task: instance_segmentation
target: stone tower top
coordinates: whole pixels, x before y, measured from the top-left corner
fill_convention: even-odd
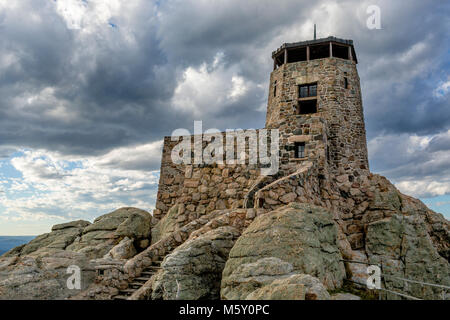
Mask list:
[[[284,43],[282,46],[272,53],[272,57],[274,61],[274,69],[275,69],[286,63],[290,63],[302,61],[306,61],[330,57],[335,57],[349,60],[357,62],[357,59],[352,40],[346,40],[330,36],[330,37],[320,39],[291,43]]]
[[[356,66],[357,62],[353,41],[331,37],[292,43],[285,43],[272,54],[275,69],[271,72],[266,122],[266,129],[279,129],[280,133],[281,156],[282,164],[295,169],[302,160],[317,160],[321,168],[327,168],[336,173],[346,172],[350,174],[358,175],[358,171],[368,171],[368,161],[364,119],[359,77]]]

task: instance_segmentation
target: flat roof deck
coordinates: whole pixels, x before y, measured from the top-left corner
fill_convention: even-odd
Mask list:
[[[356,54],[354,49],[353,40],[343,39],[332,36],[329,37],[292,43],[285,43],[276,50],[272,52],[272,57],[276,65],[279,66],[285,63],[288,63],[300,61],[307,61],[320,58],[331,57],[335,57],[347,59],[357,62]],[[330,47],[328,56],[323,52],[319,55],[316,54],[316,57],[310,56],[310,50],[316,49],[328,44]],[[289,61],[288,56],[289,52],[296,55],[295,61]],[[337,49],[341,48],[340,54],[333,55],[333,47]],[[348,55],[344,56],[341,49],[345,49],[348,48]]]

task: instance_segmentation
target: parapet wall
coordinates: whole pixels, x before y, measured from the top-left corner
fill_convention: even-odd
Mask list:
[[[261,173],[262,166],[259,162],[251,165],[248,159],[249,151],[249,142],[245,145],[246,160],[244,164],[237,163],[233,164],[222,163],[204,164],[194,164],[194,154],[191,155],[191,164],[175,164],[172,158],[172,149],[181,142],[181,136],[179,141],[171,141],[171,137],[165,137],[164,143],[158,194],[154,218],[161,219],[174,205],[178,205],[177,221],[182,225],[214,210],[219,210],[243,207],[244,198]],[[234,160],[238,162],[239,158],[237,152],[237,141],[235,138],[234,151]],[[222,132],[224,151],[226,151],[226,133]],[[194,136],[190,136],[192,145],[194,147]],[[206,147],[207,143],[203,141],[202,148]],[[258,135],[259,130],[255,130]]]
[[[295,134],[281,140],[278,149],[278,164],[270,179],[263,179],[265,183],[261,184],[262,170],[265,166],[259,159],[250,161],[248,156],[252,154],[250,147],[260,142],[247,139],[244,147],[238,148],[238,139],[234,139],[233,147],[234,151],[232,159],[236,162],[229,165],[229,159],[223,158],[223,163],[201,164],[194,164],[194,153],[191,149],[190,164],[176,164],[172,158],[172,151],[183,139],[190,140],[192,148],[201,141],[201,150],[205,149],[211,139],[197,136],[180,137],[178,141],[172,141],[171,137],[165,137],[164,143],[158,194],[154,217],[159,220],[168,213],[169,209],[177,205],[177,221],[180,226],[214,210],[233,209],[246,207],[246,202],[251,192],[251,197],[261,188],[277,179],[295,173],[305,161],[314,161],[320,169],[319,173],[326,173],[328,169],[327,153],[328,143],[328,130],[326,120],[319,117],[307,117],[302,119]],[[305,158],[295,159],[295,142],[305,142]],[[230,143],[227,144],[226,133],[222,131],[223,147],[225,154]],[[267,136],[267,152],[270,154],[271,132]],[[245,149],[244,163],[239,162],[243,154],[237,154]],[[254,130],[258,138],[265,133],[260,130]],[[251,207],[254,204],[252,198]]]
[[[244,200],[245,196],[260,175],[260,169],[254,165],[211,165],[207,166],[187,166],[185,172],[185,179],[181,193],[181,197],[177,200],[178,208],[177,222],[183,225],[215,210],[234,209],[243,207]]]
[[[293,202],[310,203],[325,206],[322,202],[321,195],[319,177],[316,163],[308,161],[303,163],[300,169],[293,173],[277,180],[260,189],[255,196],[254,206],[256,209],[261,208],[267,211],[272,211],[280,207]]]
[[[305,161],[314,161],[320,169],[319,173],[326,174],[328,169],[327,151],[328,147],[328,130],[326,120],[319,117],[306,117],[301,119],[294,136],[280,137],[281,141],[278,150],[278,168],[272,175],[273,179],[261,184],[262,170],[264,166],[258,159],[251,163],[249,159],[250,147],[259,142],[247,140],[244,148],[241,147],[240,151],[245,150],[245,163],[238,162],[243,154],[238,154],[238,139],[231,142],[234,148],[233,159],[237,163],[229,165],[229,159],[223,158],[223,163],[201,164],[194,164],[194,152],[190,155],[191,164],[175,164],[172,158],[172,151],[181,141],[181,137],[176,141],[172,141],[171,137],[165,137],[164,143],[158,194],[154,218],[160,219],[167,214],[170,208],[177,205],[177,221],[180,226],[201,216],[216,210],[233,209],[245,207],[250,191],[252,196],[261,188],[275,180],[296,172]],[[191,147],[195,148],[195,143],[202,143],[201,150],[205,149],[211,139],[202,139],[208,135],[202,137],[188,136],[182,139],[190,139]],[[295,142],[305,143],[305,158],[295,159]],[[226,138],[226,133],[222,131],[223,147],[225,154],[230,143]],[[268,152],[270,153],[271,134],[268,134],[267,140]],[[262,130],[254,130],[258,138]],[[254,202],[251,198],[250,202],[253,206]]]

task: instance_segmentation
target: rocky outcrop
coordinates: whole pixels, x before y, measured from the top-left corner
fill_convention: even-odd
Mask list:
[[[407,216],[416,216],[420,218],[426,231],[429,235],[433,246],[442,257],[449,261],[450,261],[450,222],[444,218],[442,214],[437,213],[427,208],[420,200],[401,194],[400,195],[402,206],[401,213]]]
[[[64,299],[70,297],[80,291],[86,289],[88,285],[94,281],[95,277],[95,267],[84,254],[58,249],[54,249],[50,252],[41,252],[39,256],[25,256],[4,258],[0,259],[0,300],[7,299],[53,300]],[[81,290],[77,290],[69,289],[67,282],[71,274],[68,274],[68,267],[73,266],[79,267],[81,271]]]
[[[152,228],[152,217],[148,212],[133,208],[123,208],[98,218],[92,223],[81,220],[54,226],[51,232],[37,237],[28,244],[15,248],[0,258],[0,299],[108,299],[133,288],[127,299],[239,299],[262,300],[284,299],[305,300],[355,300],[359,298],[342,291],[343,278],[348,278],[365,286],[367,276],[367,264],[381,264],[384,288],[426,299],[443,299],[442,290],[412,282],[407,283],[402,279],[406,279],[450,286],[450,224],[443,216],[430,210],[420,201],[402,194],[384,177],[371,174],[359,176],[343,174],[332,179],[324,175],[319,178],[318,171],[306,169],[264,185],[255,194],[254,208],[239,208],[190,213],[188,218],[183,213],[189,201],[177,203]],[[69,291],[67,284],[69,266],[78,266],[82,272],[82,289]],[[160,271],[149,274],[148,269],[163,260]],[[388,294],[387,299],[398,299],[396,295]],[[343,263],[342,259],[356,261]],[[136,281],[142,281],[136,288]],[[340,292],[330,296],[330,292]]]
[[[210,231],[196,238],[189,240],[180,246],[171,254],[167,256],[162,264],[162,271],[157,277],[153,285],[153,291],[152,298],[157,299],[172,300],[177,299],[188,300],[211,299],[219,299],[221,277],[229,252],[240,234],[240,232],[232,227],[221,227]]]
[[[370,174],[357,179],[347,175],[337,176],[337,184],[340,194],[338,217],[344,233],[350,244],[352,250],[341,250],[346,259],[361,262],[375,264],[381,264],[385,288],[398,292],[409,294],[415,297],[424,299],[437,298],[442,299],[441,289],[432,289],[428,286],[411,283],[407,285],[398,279],[395,280],[391,277],[405,278],[409,280],[448,285],[449,266],[450,224],[442,215],[434,212],[426,207],[421,201],[404,195],[396,189],[394,185],[382,176]],[[367,277],[367,265],[356,263],[346,263],[348,278],[354,281],[365,285]],[[389,299],[400,297],[389,294]]]
[[[117,245],[110,250],[104,257],[104,258],[108,258],[120,260],[129,259],[136,255],[137,252],[134,246],[133,241],[133,240],[126,237]]]
[[[339,194],[334,203],[337,213],[337,217],[342,223],[345,235],[350,243],[353,250],[365,251],[365,244],[367,229],[371,223],[392,217],[393,215],[418,217],[423,223],[424,227],[439,255],[448,260],[450,256],[450,222],[441,215],[427,208],[421,201],[405,195],[398,191],[393,184],[389,182],[386,178],[378,175],[371,174],[356,178],[349,175],[344,175],[336,177],[336,182]]]
[[[90,225],[85,228],[81,237],[79,237],[68,246],[67,250],[83,253],[92,259],[102,257],[106,254],[125,237],[132,239],[138,246],[137,250],[146,248],[138,248],[142,241],[140,240],[148,240],[150,236],[151,226],[151,216],[148,212],[134,208],[122,208],[98,218]]]
[[[51,232],[37,237],[27,244],[13,249],[4,255],[6,257],[31,255],[34,256],[39,256],[45,253],[51,252],[55,249],[77,252],[84,254],[90,259],[94,259],[102,257],[106,254],[124,238],[132,239],[138,250],[146,249],[142,245],[147,239],[147,246],[150,235],[151,225],[151,216],[148,212],[135,208],[122,208],[98,218],[92,223],[81,220],[53,226]]]
[[[245,299],[252,300],[269,300],[273,299],[286,300],[326,300],[330,298],[329,294],[321,281],[316,278],[309,275],[296,273],[292,264],[275,257],[261,258],[255,262],[242,264],[228,276],[222,279],[221,298],[228,300],[241,300]]]
[[[387,218],[372,223],[368,225],[366,237],[366,250],[369,262],[373,264],[380,264],[384,275],[384,287],[394,291],[399,291],[417,297],[428,299],[441,299],[445,296],[445,292],[438,288],[434,288],[415,283],[406,283],[400,278],[450,286],[450,267],[448,261],[439,255],[438,251],[434,246],[431,238],[426,229],[426,225],[423,218],[418,215],[407,216],[393,215],[392,217]],[[397,297],[393,296],[388,297],[391,299]]]
[[[177,229],[178,225],[177,220],[178,216],[178,212],[180,205],[177,204],[172,207],[164,217],[152,228],[151,232],[152,244],[157,242],[169,234],[173,232]]]
[[[341,287],[345,272],[342,257],[338,247],[338,228],[332,219],[331,214],[322,208],[311,205],[294,203],[257,217],[244,232],[231,251],[223,273],[221,296],[226,299],[242,299],[265,283],[274,281],[276,277],[297,274],[306,274],[316,277],[329,289]],[[261,277],[255,283],[253,276]]]
[[[4,257],[8,257],[30,255],[38,256],[53,250],[64,250],[78,238],[82,235],[84,229],[91,224],[89,222],[80,220],[73,222],[57,225],[52,228],[52,232],[41,235],[24,245],[13,249],[5,254]]]
[[[338,293],[331,296],[331,300],[361,300],[361,297],[348,293]]]
[[[248,300],[329,300],[330,296],[326,289],[320,281],[320,280],[309,275],[301,274],[295,274],[286,278],[278,279],[267,285],[250,293],[246,298]]]
[[[99,265],[120,265],[143,249],[140,245],[147,240],[147,244],[149,243],[151,215],[147,212],[136,208],[122,208],[98,218],[92,223],[81,220],[53,226],[51,232],[37,237],[27,244],[13,249],[0,258],[0,299],[64,299],[75,296],[90,286],[96,278],[96,270]],[[67,269],[72,266],[79,268],[81,279],[81,288],[70,289],[66,282],[71,275]]]

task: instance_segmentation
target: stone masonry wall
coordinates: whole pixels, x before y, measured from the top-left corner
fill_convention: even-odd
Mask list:
[[[221,165],[199,166],[190,165],[186,167],[184,184],[181,193],[181,197],[177,200],[178,208],[178,215],[177,222],[181,225],[198,218],[215,210],[234,209],[243,207],[244,198],[260,173],[259,167],[252,165]]]
[[[311,203],[324,206],[323,205],[319,188],[317,164],[309,161],[303,163],[302,167],[297,172],[279,179],[269,184],[258,191],[255,196],[255,208],[262,208],[267,211],[272,211],[280,207],[293,202],[307,203]]]
[[[177,220],[180,225],[193,220],[206,213],[216,210],[243,208],[246,196],[261,176],[261,164],[248,164],[220,164],[202,165],[196,164],[186,165],[173,163],[171,156],[172,149],[180,142],[172,141],[170,137],[166,137],[164,141],[160,180],[156,206],[154,217],[160,220],[174,205],[178,205],[178,216]],[[296,172],[306,160],[318,162],[321,173],[328,170],[327,155],[328,151],[328,128],[326,120],[317,116],[298,118],[298,126],[288,138],[282,137],[280,144],[280,168],[277,176],[285,176]],[[294,159],[295,142],[305,142],[305,157],[301,159]],[[235,157],[238,158],[236,140],[235,142]],[[223,136],[225,150],[226,148],[226,140]],[[246,152],[248,157],[248,144],[246,144]],[[203,142],[202,148],[206,147],[206,142]],[[193,135],[190,139],[193,143]]]
[[[164,142],[159,185],[156,207],[153,214],[155,218],[159,220],[168,213],[169,209],[176,205],[178,206],[177,223],[181,226],[215,210],[242,208],[247,194],[261,174],[261,163],[250,164],[248,160],[249,146],[247,142],[245,150],[247,159],[245,164],[206,164],[194,164],[186,165],[173,163],[171,156],[172,150],[180,141],[171,141],[171,137],[165,137]],[[237,154],[237,141],[235,138],[235,161],[239,158]],[[224,151],[226,150],[226,144],[225,133],[220,133],[223,135]],[[206,147],[207,143],[203,142],[202,149]],[[191,135],[192,147],[194,139]]]
[[[328,145],[328,126],[326,120],[317,116],[306,116],[297,119],[297,127],[293,130],[288,129],[291,135],[287,136],[282,136],[282,141],[280,141],[281,157],[280,156],[281,167],[286,176],[287,175],[296,172],[301,165],[305,160],[312,161],[316,161],[319,166],[321,174],[328,171],[328,158],[327,160],[329,146]],[[298,142],[305,143],[305,158],[295,159],[295,143]]]
[[[156,208],[153,212],[153,216],[157,219],[161,219],[174,204],[181,195],[184,182],[184,165],[178,165],[172,162],[171,153],[173,148],[179,141],[171,141],[171,137],[165,137],[163,147],[158,191],[157,195]]]

